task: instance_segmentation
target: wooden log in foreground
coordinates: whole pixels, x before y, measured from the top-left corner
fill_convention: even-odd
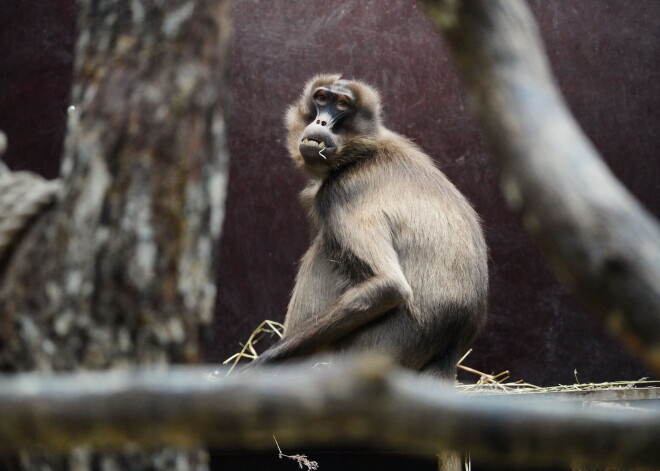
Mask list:
[[[581,408],[580,403],[541,401],[528,398],[459,395],[449,386],[392,368],[389,364],[372,356],[318,370],[304,364],[256,371],[208,380],[210,368],[146,369],[52,375],[29,373],[0,378],[0,451],[23,449],[63,451],[74,445],[89,445],[101,448],[118,448],[124,445],[194,447],[202,444],[221,449],[241,450],[274,449],[273,434],[284,447],[351,444],[430,455],[444,448],[469,451],[476,458],[511,464],[563,464],[578,460],[600,463],[622,462],[628,465],[660,465],[660,410]]]

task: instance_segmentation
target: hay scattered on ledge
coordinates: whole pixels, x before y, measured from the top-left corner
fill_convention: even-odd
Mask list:
[[[495,375],[487,374],[461,364],[473,350],[471,349],[457,362],[457,368],[479,376],[478,382],[471,384],[456,383],[456,387],[459,392],[471,393],[514,394],[550,392],[562,392],[608,390],[617,389],[633,389],[639,387],[660,387],[660,381],[650,380],[647,378],[631,381],[622,381],[595,383],[583,383],[579,382],[576,369],[574,373],[577,383],[568,385],[559,385],[546,387],[542,387],[519,380],[514,382],[506,382],[509,378],[509,371],[507,370]]]
[[[259,355],[255,348],[256,344],[267,335],[269,336],[276,335],[282,339],[284,326],[281,323],[269,320],[265,320],[252,332],[248,339],[244,344],[240,344],[242,348],[239,352],[231,356],[223,362],[223,365],[231,364],[232,365],[226,374],[229,375],[242,359],[255,360]]]
[[[620,381],[596,383],[581,383],[578,379],[577,371],[574,371],[576,380],[575,384],[542,387],[520,380],[513,382],[507,382],[510,378],[508,369],[497,374],[488,374],[462,364],[473,350],[469,349],[457,363],[457,368],[472,374],[478,376],[476,383],[466,384],[457,382],[456,387],[457,391],[464,393],[495,394],[511,394],[590,391],[620,389],[632,389],[642,387],[651,388],[660,387],[660,381],[643,378],[631,381]],[[252,332],[246,342],[241,344],[241,350],[228,358],[223,362],[224,366],[231,363],[231,367],[226,374],[230,374],[242,359],[255,360],[259,355],[255,347],[264,337],[275,335],[281,339],[283,335],[283,325],[277,321],[265,320]],[[220,374],[219,370],[208,375],[208,379],[217,379]]]

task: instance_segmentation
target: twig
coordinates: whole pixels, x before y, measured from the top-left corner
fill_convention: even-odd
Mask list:
[[[284,457],[297,461],[301,470],[303,467],[303,465],[307,467],[308,470],[316,470],[320,467],[316,461],[310,461],[306,455],[298,455],[300,454],[292,455],[287,455],[283,453],[274,435],[272,436],[275,441],[278,451],[280,460]]]
[[[457,366],[460,366],[465,359],[472,353],[473,349],[471,348],[463,355],[457,363]]]
[[[481,376],[482,378],[486,378],[492,380],[495,378],[492,376],[469,367],[462,365],[457,365],[457,367],[465,371]]]
[[[269,320],[264,320],[251,334],[245,344],[238,344],[242,346],[241,351],[231,356],[224,361],[223,364],[227,364],[233,361],[231,368],[227,371],[226,375],[230,374],[240,361],[241,359],[246,358],[252,360],[256,359],[259,355],[254,347],[261,339],[260,334],[274,334],[282,338],[283,324]]]

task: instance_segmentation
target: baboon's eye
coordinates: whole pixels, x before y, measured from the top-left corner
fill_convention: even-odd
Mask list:
[[[337,109],[340,111],[345,111],[349,109],[350,108],[350,104],[348,101],[344,100],[341,100],[337,102]]]
[[[327,102],[327,97],[325,93],[321,91],[320,91],[315,94],[314,99],[316,103],[322,106],[326,104]]]

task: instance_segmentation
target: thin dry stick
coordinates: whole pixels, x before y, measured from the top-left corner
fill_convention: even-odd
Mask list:
[[[472,353],[473,349],[471,347],[459,360],[457,363],[457,366],[460,366],[465,359]]]
[[[320,467],[316,461],[310,461],[306,455],[298,455],[300,454],[292,455],[287,455],[283,453],[274,435],[272,435],[278,449],[280,460],[284,457],[294,460],[298,462],[300,468],[302,469],[304,464],[308,470],[316,470]]]
[[[462,363],[471,353],[473,349],[469,349],[457,363],[456,366],[461,369],[470,373],[475,374],[480,376],[480,379],[478,380],[477,385],[480,385],[488,383],[501,383],[510,377],[506,376],[498,381],[497,378],[509,374],[508,370],[502,372],[496,375],[490,375],[469,367],[462,365]]]
[[[471,373],[481,376],[481,378],[485,378],[491,381],[494,381],[494,376],[484,373],[469,367],[462,365],[458,365],[458,368]]]
[[[242,348],[241,351],[233,355],[224,361],[223,364],[227,364],[233,361],[233,364],[226,374],[229,375],[237,365],[242,358],[247,358],[254,361],[259,356],[254,347],[261,338],[260,334],[275,334],[282,338],[283,324],[274,321],[265,320],[254,330],[248,339],[245,344],[241,344]]]

